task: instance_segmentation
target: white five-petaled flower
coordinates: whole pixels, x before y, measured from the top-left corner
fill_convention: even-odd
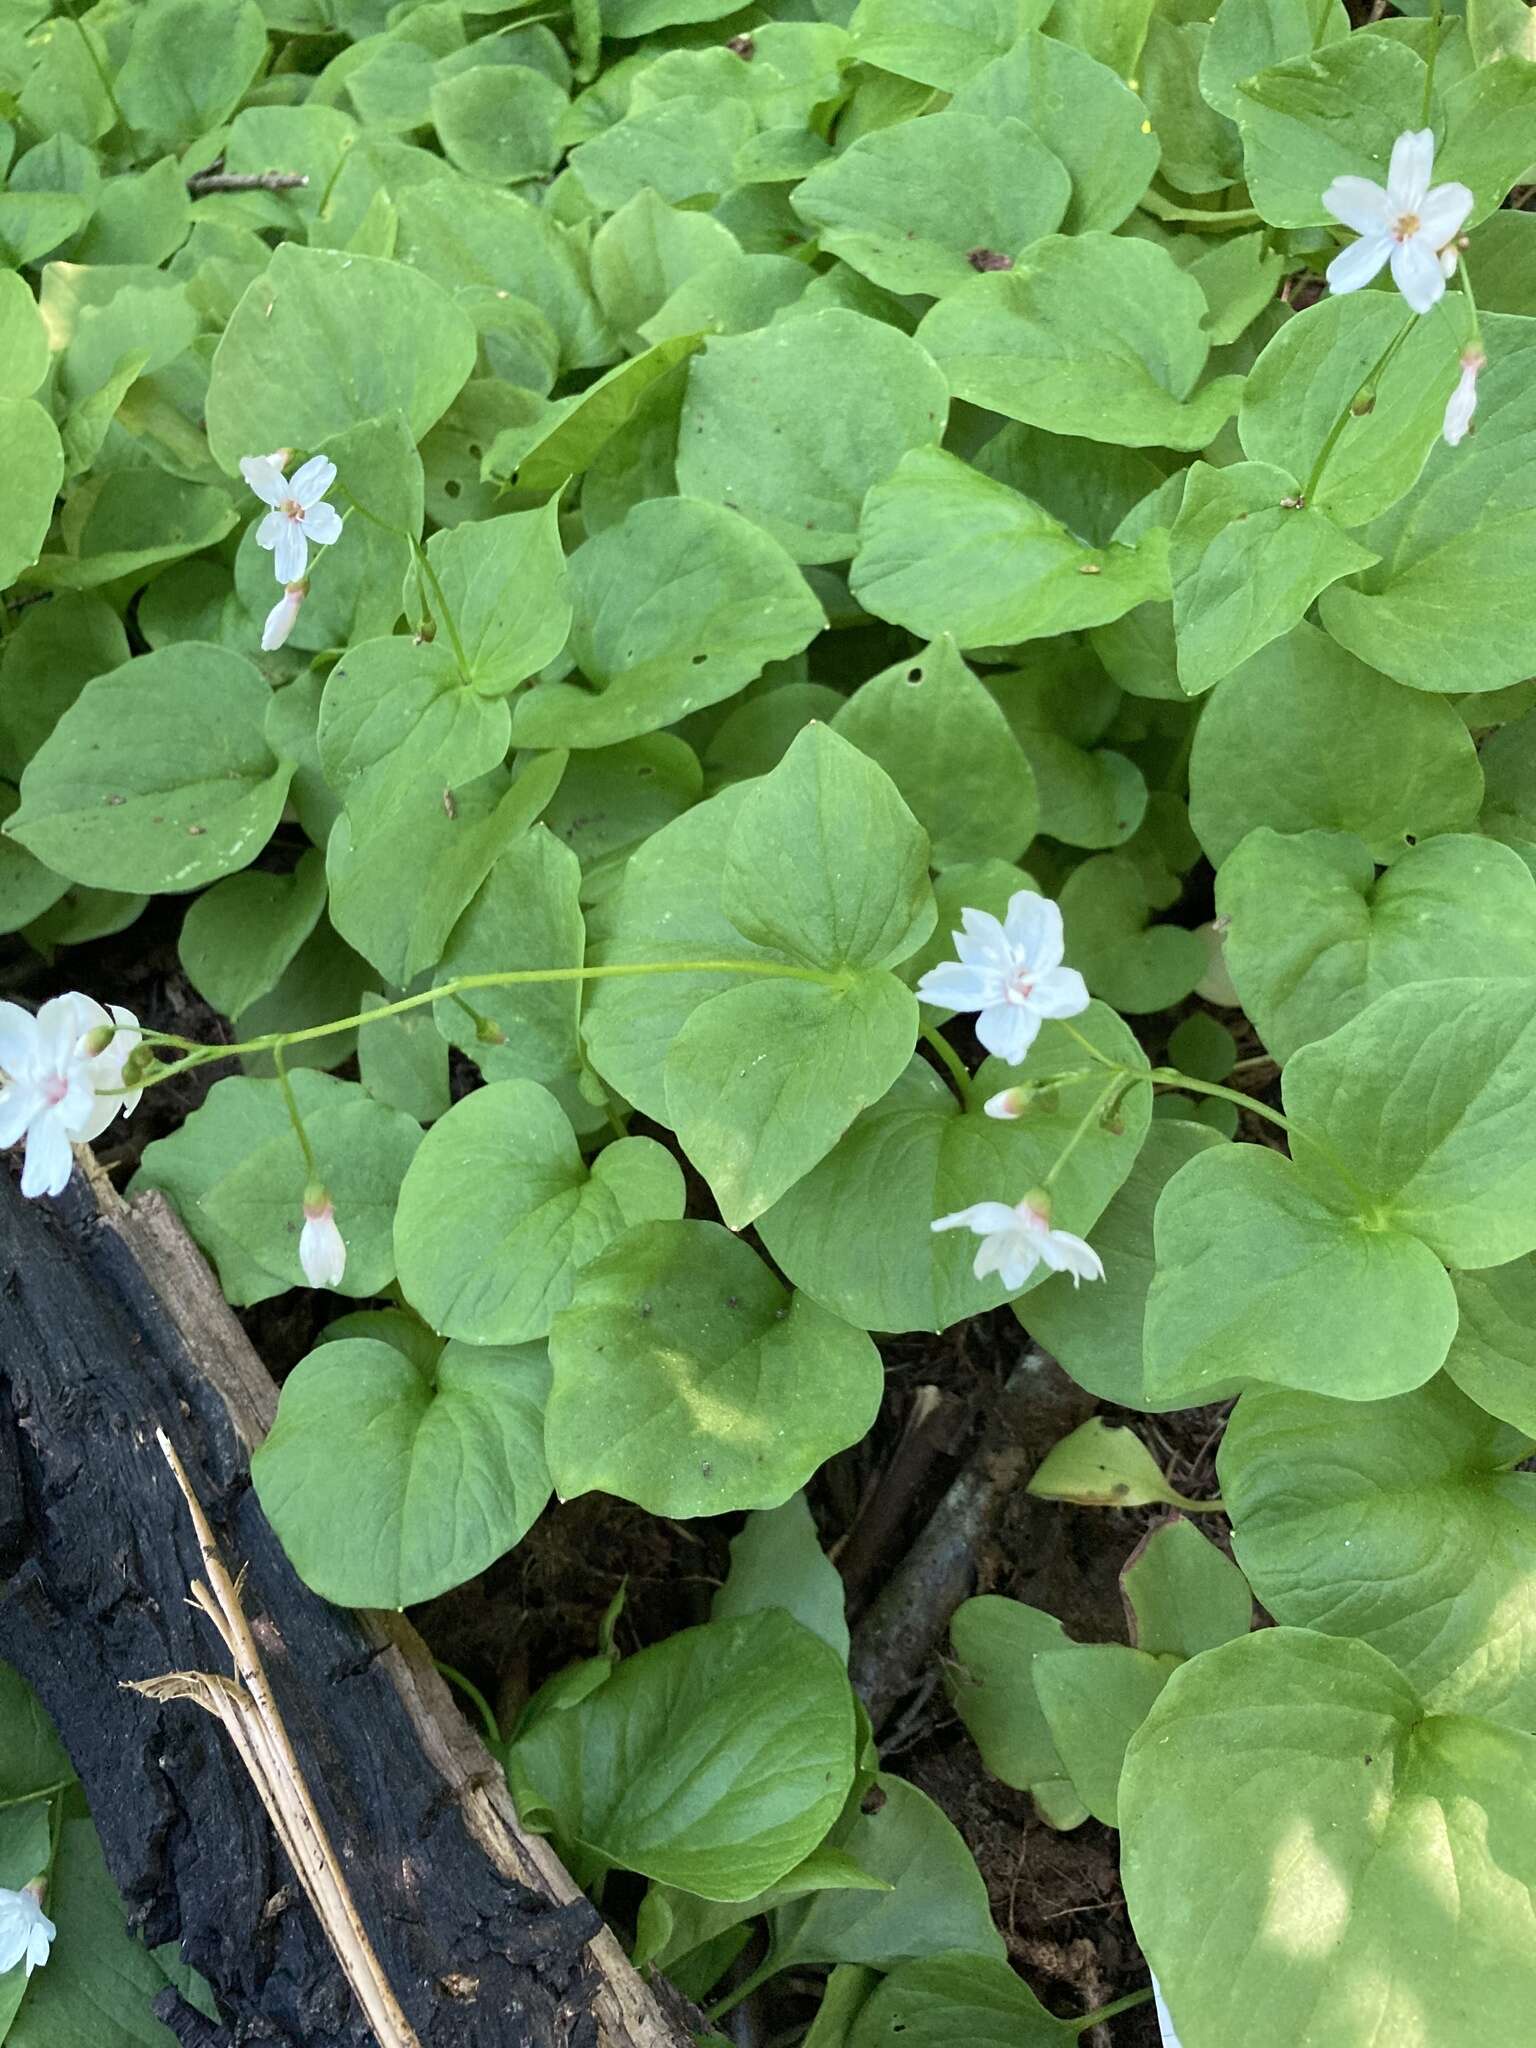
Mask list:
[[[274,651],[282,647],[289,637],[297,620],[300,607],[309,588],[306,580],[285,585],[283,595],[270,611],[265,621],[260,644],[262,651]]]
[[[1081,1279],[1103,1279],[1103,1264],[1086,1241],[1068,1232],[1051,1229],[1049,1196],[1038,1187],[1013,1206],[998,1202],[982,1202],[934,1220],[930,1227],[935,1233],[963,1227],[982,1237],[972,1267],[977,1280],[995,1271],[1010,1293],[1021,1289],[1039,1265],[1072,1275],[1075,1290]]]
[[[1361,238],[1334,257],[1327,270],[1327,280],[1334,293],[1349,293],[1367,286],[1389,262],[1394,281],[1412,310],[1423,315],[1442,298],[1456,259],[1454,241],[1474,204],[1474,194],[1457,181],[1431,187],[1435,147],[1432,129],[1401,133],[1393,147],[1386,188],[1359,176],[1336,177],[1323,194],[1323,206]]]
[[[277,455],[241,458],[239,466],[247,485],[271,509],[256,530],[257,545],[273,551],[276,579],[287,587],[302,581],[308,562],[308,544],[331,545],[340,538],[343,528],[339,513],[323,499],[336,477],[336,465],[324,456],[313,457],[287,479]]]
[[[346,1247],[335,1220],[333,1206],[328,1193],[323,1187],[311,1187],[306,1191],[303,1204],[304,1223],[300,1234],[299,1253],[300,1263],[310,1285],[316,1287],[337,1287],[345,1271]]]
[[[0,1887],[0,1977],[24,1961],[27,1976],[48,1962],[51,1944],[58,1934],[55,1925],[42,1910],[40,1880],[18,1892]]]
[[[1474,341],[1465,348],[1460,357],[1461,374],[1457,385],[1447,403],[1443,425],[1443,438],[1448,445],[1456,448],[1470,431],[1477,404],[1477,379],[1486,362],[1486,357],[1481,347]]]
[[[975,1032],[983,1047],[1016,1065],[1023,1061],[1044,1020],[1069,1018],[1087,1008],[1090,996],[1080,973],[1062,965],[1064,944],[1061,914],[1056,904],[1032,892],[1018,891],[1010,899],[1004,921],[969,906],[961,911],[963,930],[952,933],[958,957],[923,974],[916,989],[921,1000],[956,1011],[979,1011]]]
[[[98,1137],[118,1113],[129,1114],[139,1101],[141,1089],[124,1090],[123,1065],[139,1043],[137,1018],[116,1004],[109,1011],[88,997],[73,991],[46,1001],[35,1015],[14,1003],[0,1001],[0,1147],[27,1139],[21,1188],[25,1196],[56,1195],[67,1185],[72,1165],[71,1145]]]

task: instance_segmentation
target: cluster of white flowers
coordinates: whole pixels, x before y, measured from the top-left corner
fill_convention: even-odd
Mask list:
[[[1016,1065],[1025,1058],[1046,1019],[1067,1019],[1086,1010],[1090,997],[1080,972],[1064,966],[1064,930],[1058,905],[1030,891],[1018,891],[1010,898],[1004,920],[970,906],[961,910],[962,929],[952,934],[958,958],[924,973],[916,987],[920,1000],[954,1011],[976,1012],[976,1036],[985,1049]],[[1009,1292],[1017,1292],[1040,1265],[1073,1274],[1073,1282],[1104,1277],[1102,1263],[1084,1239],[1051,1227],[1051,1205],[1048,1191],[1035,1187],[1015,1204],[987,1200],[934,1220],[931,1230],[969,1229],[981,1238],[972,1269],[979,1280],[995,1271]],[[988,1115],[1008,1121],[1026,1112],[1027,1091],[1012,1088],[993,1096],[984,1106]]]
[[[116,1004],[109,1011],[84,994],[72,992],[50,999],[34,1014],[9,1001],[0,1004],[0,1147],[26,1141],[21,1190],[27,1196],[60,1194],[70,1177],[73,1145],[98,1137],[120,1112],[126,1116],[137,1104],[141,1090],[124,1086],[124,1064],[140,1042],[137,1018]]]
[[[282,448],[269,455],[242,458],[239,465],[244,480],[262,502],[271,508],[256,529],[257,544],[273,553],[276,578],[284,587],[282,596],[267,616],[260,644],[265,652],[282,647],[291,633],[308,588],[307,574],[310,542],[321,548],[336,543],[343,531],[341,515],[324,499],[337,475],[335,464],[323,456],[312,457],[289,478],[284,474],[291,452]]]
[[[1360,176],[1340,176],[1323,192],[1323,206],[1360,237],[1334,257],[1325,274],[1335,294],[1351,293],[1370,284],[1387,265],[1398,289],[1414,313],[1425,314],[1438,305],[1459,262],[1459,237],[1475,202],[1472,190],[1458,181],[1432,186],[1435,145],[1433,133],[1429,128],[1401,133],[1393,147],[1386,188]],[[1470,428],[1477,401],[1477,379],[1487,360],[1475,336],[1460,355],[1461,376],[1445,410],[1443,437],[1450,446],[1458,446]]]
[[[24,1961],[26,1976],[47,1963],[51,1945],[57,1934],[55,1925],[42,1910],[43,1882],[39,1880],[19,1891],[0,1888],[0,1977]]]
[[[0,1149],[26,1141],[20,1191],[27,1197],[60,1195],[70,1178],[73,1146],[99,1137],[119,1114],[129,1115],[139,1102],[143,1089],[125,1082],[125,1065],[142,1041],[138,1019],[121,1005],[104,1006],[77,991],[48,999],[35,1014],[10,1001],[0,1002]],[[316,1184],[305,1191],[299,1251],[300,1262],[311,1286],[336,1287],[344,1274],[346,1251],[328,1192]],[[3,1942],[3,1916],[0,1912],[0,1946]],[[0,1890],[0,1909],[9,1895]]]

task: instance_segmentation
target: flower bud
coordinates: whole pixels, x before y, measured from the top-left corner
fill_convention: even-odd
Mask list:
[[[1471,429],[1477,403],[1477,379],[1487,360],[1481,347],[1475,340],[1465,348],[1460,356],[1461,374],[1457,385],[1447,403],[1442,430],[1445,442],[1452,447],[1458,446]]]
[[[303,1203],[304,1224],[300,1235],[299,1256],[301,1266],[311,1287],[334,1287],[339,1285],[345,1269],[346,1247],[335,1221],[333,1207],[327,1190],[322,1185],[312,1184],[306,1190]]]
[[[309,588],[306,580],[286,585],[282,596],[268,614],[264,624],[260,645],[262,651],[275,651],[285,644],[296,623],[300,607]]]
[[[115,1024],[95,1026],[83,1036],[79,1049],[82,1055],[88,1058],[94,1058],[105,1052],[117,1034],[117,1028]]]
[[[987,1116],[1003,1121],[1015,1120],[1023,1116],[1029,1107],[1034,1090],[1026,1086],[1016,1086],[1004,1090],[988,1098],[984,1105],[984,1111]]]

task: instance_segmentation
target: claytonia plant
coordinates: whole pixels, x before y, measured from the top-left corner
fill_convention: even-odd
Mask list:
[[[1432,186],[1435,145],[1433,130],[1426,128],[1401,134],[1393,146],[1386,187],[1353,174],[1336,178],[1322,195],[1325,207],[1360,237],[1330,262],[1326,278],[1335,294],[1362,290],[1388,265],[1401,295],[1417,314],[1429,313],[1440,300],[1457,265],[1456,239],[1475,203],[1471,189],[1458,181]]]
[[[20,1890],[0,1889],[0,1977],[23,1963],[26,1978],[48,1962],[51,1946],[57,1935],[57,1927],[42,1909],[42,1883],[37,1881]]]
[[[1011,896],[1003,919],[973,907],[962,909],[962,928],[952,933],[958,959],[925,972],[917,986],[919,1000],[957,1012],[978,1012],[975,1028],[978,1040],[989,1051],[1016,1065],[1023,1061],[1045,1020],[1070,1018],[1088,1008],[1089,994],[1081,973],[1062,964],[1065,950],[1061,912],[1054,902],[1022,889]]]
[[[755,2027],[786,2039],[806,2013],[721,1958],[748,1929],[765,1978],[840,1965],[838,2039],[1052,2037],[1106,2017],[1036,2010],[959,1843],[912,1783],[861,1811],[840,1584],[848,1452],[874,1480],[916,1382],[884,1359],[950,1369],[978,1317],[1003,1380],[1025,1346],[1146,1434],[1095,1425],[1037,1497],[1099,1509],[1136,1626],[1113,1646],[1068,1640],[1001,1555],[941,1677],[986,1760],[1053,1828],[1118,1827],[1130,1919],[1189,2044],[1378,2048],[1381,2006],[1433,2048],[1523,2041],[1531,2032],[1536,1648],[1513,1630],[1536,1547],[1525,1454],[1536,1440],[1536,610],[1530,590],[1535,78],[1521,7],[1204,0],[1191,7],[764,0],[749,27],[698,0],[614,0],[535,12],[361,0],[323,10],[220,0],[230,34],[187,36],[185,0],[71,12],[42,0],[0,37],[10,184],[0,203],[3,416],[0,1127],[28,1197],[58,1195],[81,1143],[174,1206],[242,1311],[307,1285],[315,1348],[290,1370],[251,1482],[295,1568],[326,1599],[411,1609],[494,1569],[551,1512],[585,1543],[589,1495],[615,1498],[745,1565],[717,1615],[533,1697],[502,1756],[581,1874],[609,1865],[654,1886],[622,1938],[702,2001],[762,1992]],[[946,1953],[903,1962],[788,1875],[829,1871],[901,1871],[892,1921],[928,1927],[942,1881]],[[1206,1549],[1114,1513],[1133,1500],[1227,1523]],[[701,1841],[676,1760],[709,1748],[721,1801]],[[702,1734],[641,1699],[657,1665],[716,1718]],[[23,1961],[42,1908],[4,1894],[0,1930]],[[158,1086],[190,1113],[117,1123]],[[228,167],[213,188],[184,174],[213,138]],[[69,1940],[67,1857],[46,1898]]]

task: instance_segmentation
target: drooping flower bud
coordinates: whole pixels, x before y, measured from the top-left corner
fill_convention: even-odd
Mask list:
[[[1458,383],[1447,403],[1442,430],[1445,442],[1452,447],[1458,446],[1470,430],[1477,404],[1477,379],[1487,360],[1480,345],[1474,341],[1464,349],[1460,357],[1461,371]]]
[[[19,1891],[0,1888],[0,1976],[25,1961],[25,1974],[29,1979],[33,1969],[46,1964],[58,1929],[42,1910],[45,1881],[39,1877]]]
[[[983,1106],[986,1115],[997,1120],[1010,1121],[1023,1117],[1030,1105],[1033,1090],[1024,1086],[1017,1086],[1004,1090],[988,1098]]]
[[[269,612],[265,621],[260,644],[262,651],[275,651],[285,644],[295,626],[300,608],[309,587],[306,580],[285,585],[282,596]]]
[[[346,1247],[335,1220],[333,1206],[327,1190],[318,1183],[306,1189],[303,1204],[305,1221],[300,1235],[299,1256],[301,1266],[310,1285],[317,1287],[337,1287],[345,1271]]]

